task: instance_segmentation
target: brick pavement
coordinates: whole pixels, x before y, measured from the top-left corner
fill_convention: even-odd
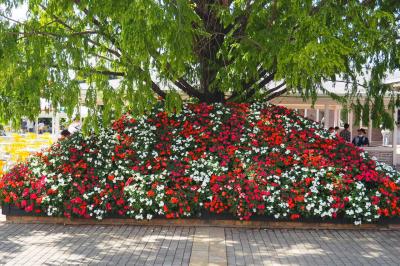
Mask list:
[[[119,226],[70,226],[43,224],[10,224],[4,222],[4,217],[0,217],[0,264],[13,265],[353,265],[400,265],[400,231],[380,231],[364,230],[360,231],[340,230],[266,230],[205,227]]]

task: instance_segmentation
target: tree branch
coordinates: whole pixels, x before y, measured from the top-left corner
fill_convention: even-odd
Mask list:
[[[51,68],[62,69],[60,68],[70,69],[76,71],[86,71],[90,73],[92,73],[110,76],[124,76],[127,74],[124,72],[116,71],[106,70],[108,69],[102,70],[96,69],[88,67],[79,67],[68,65],[63,66],[65,65],[52,64],[47,66]]]
[[[205,95],[198,91],[184,80],[184,79],[181,78],[173,82],[176,86],[188,95],[188,96],[193,97],[200,98],[198,99],[203,100]]]
[[[204,96],[201,92],[198,91],[183,78],[182,77],[172,81],[174,84],[176,86],[181,90],[186,93],[189,97],[196,97],[203,100]],[[151,55],[156,61],[156,62],[160,61],[157,59],[161,56],[157,51],[153,51]],[[171,66],[170,63],[166,63],[166,67],[169,72],[170,72],[172,76],[174,76],[174,73],[171,73],[173,71]]]
[[[104,28],[101,22],[92,16],[89,15],[89,11],[87,8],[83,8],[82,12],[84,12],[86,16],[90,16],[94,25],[98,27],[101,32],[101,34],[111,42],[118,50],[122,51],[118,45],[116,39],[110,35],[106,33],[105,34]],[[151,89],[158,95],[165,100],[166,94],[151,78]],[[140,72],[143,73],[146,72],[141,68],[137,66],[134,67]],[[79,6],[80,2],[80,0],[74,0],[75,4]],[[118,56],[119,57],[122,55]]]
[[[1,13],[0,12],[0,16],[8,20],[17,24],[23,25],[21,24],[24,24],[20,21],[16,20]]]
[[[87,30],[89,31],[76,32],[70,33],[72,34],[67,34],[65,35],[52,32],[40,31],[21,32],[6,32],[9,34],[17,35],[21,35],[25,37],[43,35],[41,36],[46,36],[59,37],[59,38],[75,36],[80,35],[87,35],[94,34],[98,33],[95,31],[91,31]]]
[[[272,73],[268,75],[264,75],[264,78],[259,81],[257,81],[259,82],[250,87],[250,90],[247,91],[245,97],[247,98],[251,98],[257,91],[258,90],[262,88],[267,84],[273,80],[275,76],[275,72]]]
[[[161,89],[152,79],[151,81],[151,87],[153,91],[163,99],[165,99],[166,95],[167,94],[163,91]]]
[[[239,15],[241,16],[236,17],[234,23],[233,23],[229,25],[225,28],[224,33],[227,34],[233,29],[235,28],[235,25],[239,25],[238,27],[233,34],[233,36],[236,36],[241,35],[241,34],[245,29],[247,25],[250,13],[255,1],[254,1],[252,5],[251,1],[252,2],[251,0],[247,0],[245,10],[244,8],[243,14]]]
[[[287,88],[284,88],[284,89],[271,94],[267,96],[268,97],[264,100],[269,101],[282,95],[287,92]]]
[[[99,47],[101,47],[105,49],[111,54],[113,54],[118,57],[121,57],[121,54],[117,51],[108,47],[102,45],[96,41],[84,36],[84,39],[88,41],[90,43]],[[59,23],[72,32],[76,32],[72,27],[63,21],[57,16],[51,13],[47,13],[50,15]],[[40,6],[43,10],[47,12],[47,8],[41,4],[40,5]]]
[[[122,72],[106,70],[99,70],[93,69],[89,69],[89,72],[103,75],[114,76],[124,76],[127,74],[123,72]],[[86,69],[82,69],[82,71],[84,70]]]
[[[274,93],[275,92],[282,88],[282,87],[286,85],[286,83],[284,80],[281,84],[267,91],[268,94]]]
[[[272,72],[271,74],[264,76],[265,77],[256,84],[256,85],[259,89],[263,88],[263,87],[274,79],[275,75],[276,72]]]

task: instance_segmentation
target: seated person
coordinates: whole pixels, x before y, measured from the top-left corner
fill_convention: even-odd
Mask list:
[[[366,135],[366,133],[365,129],[360,128],[357,132],[358,132],[358,136],[354,137],[352,143],[357,146],[360,147],[369,146],[369,141],[368,137],[364,136]]]

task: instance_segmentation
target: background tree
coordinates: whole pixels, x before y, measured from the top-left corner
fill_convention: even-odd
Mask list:
[[[79,105],[79,83],[86,82],[89,86],[85,103],[94,115],[97,111],[96,99],[101,98],[104,104],[102,111],[104,121],[109,121],[111,113],[118,114],[127,110],[136,113],[141,113],[148,109],[155,100],[154,94],[166,99],[168,109],[180,108],[180,95],[185,95],[203,102],[269,100],[286,93],[297,93],[306,98],[316,99],[318,92],[326,92],[344,103],[355,103],[354,109],[366,119],[371,114],[376,124],[384,123],[391,124],[391,115],[384,111],[383,96],[389,93],[388,87],[381,84],[384,73],[399,67],[399,19],[400,5],[397,0],[176,0],[31,0],[0,0],[2,4],[0,31],[0,113],[2,120],[38,115],[40,98],[47,99],[56,107],[66,107],[69,114]],[[346,97],[342,98],[327,92],[322,85],[324,81],[339,79],[349,84]],[[24,3],[29,6],[26,21],[15,21],[10,18],[11,9]],[[110,78],[119,78],[121,82],[115,89],[108,82]],[[360,100],[359,86],[365,87],[366,97]],[[391,93],[392,98],[389,108],[396,104],[396,96]],[[367,73],[372,78],[360,81],[359,77]]]

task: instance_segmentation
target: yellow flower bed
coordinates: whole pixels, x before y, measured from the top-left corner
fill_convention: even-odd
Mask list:
[[[45,134],[39,135],[32,133],[25,134],[27,135],[13,134],[10,136],[4,137],[0,137],[0,175],[3,174],[5,170],[16,163],[26,160],[28,156],[32,153],[40,150],[51,145],[53,142],[52,136],[49,134]]]

